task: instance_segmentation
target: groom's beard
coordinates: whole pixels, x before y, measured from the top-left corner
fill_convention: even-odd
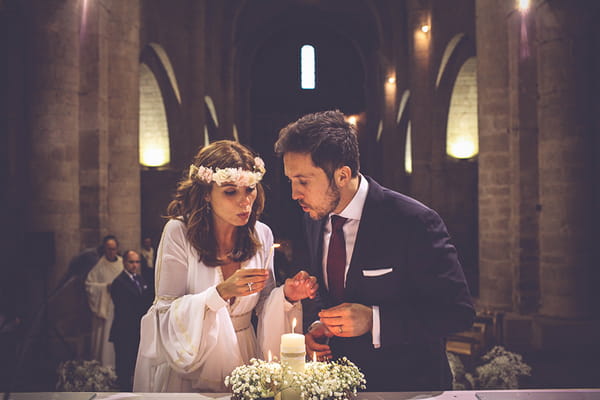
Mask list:
[[[341,197],[340,190],[333,182],[330,184],[326,193],[324,203],[326,204],[322,207],[314,207],[301,202],[298,203],[301,205],[308,206],[309,210],[308,213],[311,219],[315,220],[319,220],[327,216],[337,208],[340,202]]]

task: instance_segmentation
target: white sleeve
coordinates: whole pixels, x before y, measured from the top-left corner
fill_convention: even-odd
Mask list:
[[[135,390],[156,392],[165,390],[164,364],[174,371],[194,381],[194,386],[222,388],[224,378],[234,367],[242,363],[236,336],[225,302],[220,296],[214,286],[196,294],[186,294],[188,269],[185,230],[182,223],[178,221],[168,221],[159,247],[156,271],[158,292],[155,303],[142,319],[140,345],[134,383]]]

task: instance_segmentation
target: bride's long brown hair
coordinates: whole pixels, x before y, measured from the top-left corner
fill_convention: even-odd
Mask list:
[[[183,220],[187,227],[187,238],[198,253],[201,261],[210,266],[216,266],[224,264],[223,260],[217,258],[218,247],[214,233],[212,214],[210,206],[206,199],[212,188],[213,182],[209,183],[202,182],[197,179],[189,179],[187,169],[185,175],[179,183],[173,199],[168,205],[166,218]],[[239,168],[249,171],[254,171],[256,167],[255,160],[256,155],[246,147],[234,141],[226,140],[220,140],[200,149],[193,160],[193,165],[214,169]],[[263,210],[265,198],[263,189],[259,181],[256,186],[257,194],[248,223],[243,226],[237,228],[236,242],[234,247],[228,255],[232,260],[240,262],[247,260],[254,256],[261,245],[254,231],[255,225]]]

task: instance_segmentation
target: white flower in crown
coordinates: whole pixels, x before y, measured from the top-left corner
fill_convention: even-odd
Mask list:
[[[254,171],[250,171],[239,168],[217,168],[214,170],[211,168],[200,166],[190,165],[188,175],[190,179],[195,179],[201,182],[208,183],[214,182],[221,186],[226,183],[231,183],[237,186],[253,186],[260,182],[266,171],[264,162],[259,156],[254,159],[255,162]]]
[[[255,170],[259,172],[263,175],[265,174],[266,170],[264,161],[260,157],[256,157],[254,158],[255,166]]]

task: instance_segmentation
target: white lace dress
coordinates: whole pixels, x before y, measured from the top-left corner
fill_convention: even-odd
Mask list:
[[[241,268],[259,268],[265,265],[266,257],[271,254],[267,264],[271,272],[271,277],[267,286],[261,293],[236,298],[232,305],[222,299],[215,288],[223,279],[221,267],[209,267],[198,261],[197,252],[186,239],[186,225],[178,220],[170,220],[165,226],[159,247],[155,273],[157,295],[154,303],[141,321],[141,337],[134,379],[134,392],[225,392],[224,379],[235,367],[247,363],[253,356],[266,359],[269,349],[274,356],[279,354],[280,337],[283,333],[291,332],[293,318],[297,319],[298,326],[302,326],[302,316],[301,301],[294,304],[286,302],[282,287],[276,288],[273,276],[273,258],[270,250],[273,243],[273,236],[269,227],[257,221],[255,229],[258,237],[263,246],[253,258],[243,263]],[[256,310],[259,320],[257,336],[251,323],[252,310]]]

